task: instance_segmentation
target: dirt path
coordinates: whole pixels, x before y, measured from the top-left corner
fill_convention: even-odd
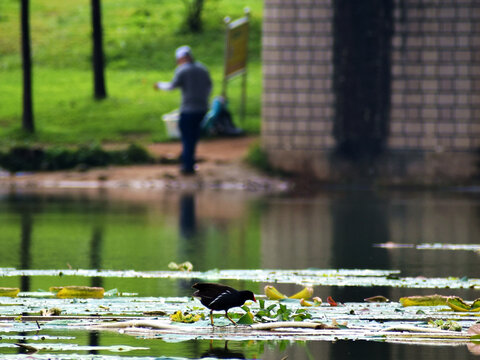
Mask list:
[[[280,180],[271,178],[249,167],[244,161],[250,147],[254,142],[258,141],[258,137],[252,136],[251,137],[225,138],[204,140],[200,142],[197,151],[198,167],[196,176],[182,176],[179,171],[179,165],[166,165],[162,164],[125,166],[114,166],[103,168],[93,168],[86,171],[77,170],[33,173],[10,176],[0,176],[0,187],[57,188],[132,188],[136,189],[181,190],[223,189],[236,190],[270,190],[274,191],[283,190],[287,187],[286,183]],[[156,157],[177,159],[181,151],[181,144],[178,140],[174,142],[153,144],[148,147],[149,151]]]
[[[219,162],[217,161],[234,162],[243,159],[246,155],[250,146],[258,140],[258,137],[251,136],[247,137],[227,138],[212,139],[200,141],[197,150],[197,157],[202,160],[208,162]],[[156,156],[162,156],[177,157],[181,151],[181,145],[179,141],[168,143],[159,143],[153,144],[148,147],[150,152]]]

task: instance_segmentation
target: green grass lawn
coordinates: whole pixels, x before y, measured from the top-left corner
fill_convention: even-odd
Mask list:
[[[161,115],[178,107],[181,92],[157,92],[153,90],[153,82],[171,79],[175,67],[174,48],[184,44],[191,45],[196,57],[210,69],[214,82],[213,95],[220,95],[223,69],[224,33],[223,18],[228,15],[234,18],[242,17],[245,6],[250,7],[252,17],[249,49],[247,114],[244,124],[239,121],[240,78],[232,80],[229,86],[230,105],[237,125],[250,132],[258,132],[260,128],[261,70],[260,52],[261,36],[262,0],[206,0],[203,16],[205,30],[199,34],[189,34],[182,30],[184,7],[182,0],[102,0],[107,93],[109,98],[100,102],[93,99],[93,78],[90,61],[91,55],[90,0],[31,0],[31,13],[35,126],[37,131],[32,136],[21,131],[22,103],[22,80],[20,47],[19,0],[0,0],[0,100],[0,137],[3,147],[19,143],[44,144],[77,144],[132,141],[144,143],[168,140]]]

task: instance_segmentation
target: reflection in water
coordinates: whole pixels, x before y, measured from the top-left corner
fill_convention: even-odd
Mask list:
[[[335,268],[366,269],[370,268],[377,269],[390,269],[389,258],[383,250],[373,246],[380,241],[388,242],[390,237],[388,226],[388,206],[386,201],[369,192],[350,192],[342,196],[335,197],[331,202],[332,232],[332,260],[330,267]],[[388,298],[388,288],[376,288],[377,293],[373,293],[371,288],[335,287],[332,292],[334,299],[343,302],[360,302],[368,297],[381,294]]]
[[[187,240],[192,238],[196,235],[197,231],[196,223],[195,206],[195,199],[193,194],[188,193],[180,195],[180,217],[179,215],[180,233],[181,237]]]
[[[180,239],[178,261],[182,262],[186,261],[195,262],[193,259],[198,257],[202,252],[201,237],[198,233],[195,206],[195,197],[193,193],[182,193],[179,198],[179,237]],[[178,296],[187,295],[191,295],[192,291],[192,285],[196,282],[193,280],[179,279],[177,282],[179,290]],[[194,258],[190,257],[195,254]]]
[[[381,249],[375,248],[374,244],[381,240],[385,242],[389,242],[388,215],[386,201],[377,197],[375,193],[361,192],[349,192],[342,196],[336,196],[331,203],[331,214],[333,226],[332,241],[332,268],[342,268],[363,269],[367,268],[382,269],[389,269],[389,258],[382,253]],[[330,359],[341,360],[352,359],[352,353],[355,359],[390,359],[390,346],[377,346],[367,342],[350,342],[345,342],[340,346],[332,346]],[[389,298],[389,287],[366,288],[362,287],[332,287],[332,296],[336,301],[345,302],[361,302],[368,297],[380,294]]]
[[[170,261],[180,262],[191,261],[195,270],[276,268],[283,269],[324,268],[368,268],[401,270],[402,276],[456,276],[478,277],[478,254],[470,251],[429,251],[412,248],[390,249],[374,247],[377,243],[393,242],[413,245],[429,243],[475,244],[480,238],[480,200],[474,195],[431,193],[350,192],[323,192],[309,198],[277,196],[248,198],[246,194],[214,193],[177,194],[151,193],[126,199],[106,194],[76,193],[72,195],[44,194],[6,196],[0,200],[0,241],[4,251],[0,252],[0,266],[40,269],[63,269],[69,262],[74,268],[164,270]],[[286,355],[295,359],[317,358],[340,359],[369,358],[402,359],[418,358],[415,354],[420,351],[423,358],[468,358],[466,348],[439,350],[427,347],[412,347],[364,342],[310,342],[304,345],[294,344],[281,351],[275,346],[266,350],[263,359],[277,359]],[[143,296],[185,296],[192,294],[191,281],[131,279],[104,279],[95,277],[89,280],[92,286],[103,286],[107,289],[117,288],[125,292],[136,292]],[[314,293],[324,299],[330,295],[340,302],[361,301],[366,297],[380,294],[396,300],[401,296],[421,294],[423,290],[381,288],[325,287],[318,286]],[[45,289],[67,279],[33,278],[5,279],[4,286],[17,286],[20,279],[22,291]],[[208,350],[206,343],[192,341],[179,347],[195,358]],[[108,335],[91,333],[84,343],[109,345]],[[448,295],[458,295],[468,300],[478,297],[474,290],[446,291]],[[286,293],[295,293],[301,287],[294,285],[278,285],[279,290]],[[137,339],[129,339],[132,345],[138,345]],[[257,291],[264,289],[259,283]]]
[[[103,233],[103,229],[96,225],[93,229],[92,236],[90,244],[90,269],[101,269],[101,257],[102,251]],[[102,277],[92,277],[91,282],[91,286],[96,287],[102,287]]]
[[[233,351],[228,349],[228,340],[226,341],[225,342],[223,347],[214,347],[213,344],[213,340],[210,341],[210,346],[209,350],[206,351],[201,354],[201,358],[206,358],[229,359],[245,359],[245,357],[243,353],[238,351]]]
[[[90,249],[91,269],[101,269],[101,260],[103,236],[103,231],[101,227],[95,226],[93,229],[92,236],[90,244]],[[89,331],[89,346],[96,346],[100,345],[100,332],[96,331]],[[91,287],[103,287],[103,281],[102,277],[92,277],[91,282]],[[92,354],[98,354],[98,350],[90,350],[89,353]]]
[[[20,252],[20,269],[30,269],[31,259],[31,246],[32,240],[33,218],[31,213],[27,209],[27,211],[21,213],[21,238],[20,245],[21,243]],[[30,278],[27,276],[21,276],[21,283],[20,287],[21,291],[30,291]]]

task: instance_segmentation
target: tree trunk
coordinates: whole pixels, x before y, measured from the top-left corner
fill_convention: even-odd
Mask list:
[[[101,19],[101,7],[100,0],[91,0],[92,20],[92,25],[93,33],[92,31],[93,41],[93,57],[94,91],[94,95],[95,99],[100,100],[106,98],[106,91],[104,71],[103,37]]]
[[[186,26],[188,31],[192,33],[201,33],[203,26],[201,15],[203,10],[204,0],[184,0],[184,5],[185,3],[187,13],[186,20]]]
[[[23,110],[22,127],[26,132],[34,133],[33,103],[32,90],[32,68],[31,55],[30,34],[29,11],[29,0],[21,0],[21,33],[22,49],[23,71]]]

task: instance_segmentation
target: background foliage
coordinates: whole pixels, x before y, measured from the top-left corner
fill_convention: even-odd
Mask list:
[[[31,0],[31,11],[35,122],[37,133],[31,136],[21,131],[21,100],[22,82],[20,48],[19,2],[15,0],[1,0],[0,5],[0,136],[3,147],[19,143],[37,143],[76,144],[130,141],[141,142],[162,141],[168,139],[160,116],[176,108],[179,101],[179,92],[157,93],[151,88],[155,81],[171,79],[175,65],[173,55],[175,47],[190,43],[197,59],[209,67],[215,82],[213,96],[220,94],[223,68],[224,34],[224,17],[241,18],[245,7],[250,7],[252,16],[249,61],[247,120],[239,126],[251,132],[258,132],[260,127],[261,71],[260,59],[262,2],[257,0],[206,0],[203,12],[203,30],[199,33],[186,33],[184,25],[186,10],[184,2],[167,0],[102,0],[107,89],[109,96],[105,101],[94,101],[92,88],[90,4],[89,0]],[[240,79],[235,79],[229,86],[231,109],[238,122]]]

